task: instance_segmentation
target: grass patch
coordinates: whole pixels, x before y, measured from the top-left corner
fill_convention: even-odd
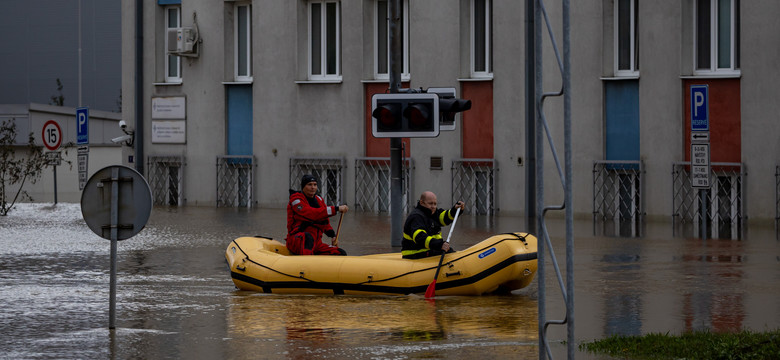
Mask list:
[[[735,359],[780,359],[780,329],[767,332],[758,332],[744,331],[732,333],[714,333],[707,331],[686,332],[680,335],[676,335],[653,333],[641,336],[622,336],[616,335],[600,340],[584,343],[579,346],[580,350],[595,353],[606,354],[614,357],[634,359],[700,359],[704,360]]]

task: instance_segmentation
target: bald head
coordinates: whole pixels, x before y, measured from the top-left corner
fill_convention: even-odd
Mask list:
[[[437,197],[433,192],[429,191],[424,191],[421,195],[419,202],[422,206],[428,209],[433,213],[437,210]]]

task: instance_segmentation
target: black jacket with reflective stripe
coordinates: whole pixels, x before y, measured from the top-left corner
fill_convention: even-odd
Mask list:
[[[444,240],[441,236],[441,227],[451,224],[453,220],[453,210],[446,210],[439,208],[432,215],[429,209],[424,207],[418,202],[417,206],[413,209],[407,218],[404,225],[404,238],[402,242],[402,255],[409,255],[429,250],[441,250]]]

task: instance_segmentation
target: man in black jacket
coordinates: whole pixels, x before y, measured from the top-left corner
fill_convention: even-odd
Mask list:
[[[402,245],[402,257],[409,259],[417,259],[432,256],[440,255],[444,252],[453,252],[449,245],[441,235],[441,227],[452,223],[457,209],[463,209],[465,206],[465,202],[459,201],[449,210],[445,210],[437,207],[437,197],[432,191],[427,191],[422,193],[417,205],[412,211],[405,221]]]

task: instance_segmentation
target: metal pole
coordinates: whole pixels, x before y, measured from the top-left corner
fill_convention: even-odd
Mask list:
[[[539,360],[547,359],[545,339],[546,308],[545,261],[545,229],[543,221],[544,201],[544,179],[543,166],[544,153],[542,145],[544,141],[543,127],[540,123],[541,117],[535,115],[536,123],[535,140],[537,162],[536,163],[536,209],[538,230],[543,232],[537,235],[538,243],[537,253],[538,309]],[[534,45],[536,50],[534,54],[535,72],[535,97],[533,105],[536,111],[540,111],[541,97],[543,93],[542,82],[542,77],[541,20],[541,7],[537,4],[534,10]],[[532,0],[536,3],[539,0]]]
[[[55,165],[53,165],[53,170],[54,188],[54,203],[55,205],[58,203],[57,190],[57,174],[56,170],[57,166]]]
[[[82,2],[79,0],[78,3],[78,106],[81,107],[82,105],[82,27],[81,6]],[[55,202],[56,205],[56,199]]]
[[[703,241],[707,239],[707,222],[708,218],[707,214],[708,200],[707,195],[705,189],[699,189],[700,207],[700,237]]]
[[[403,193],[402,170],[402,138],[390,137],[391,183],[391,246],[401,246],[402,238],[403,218]],[[400,11],[400,0],[389,0],[390,15],[389,28],[390,57],[389,62],[389,81],[390,93],[397,93],[400,87],[401,61],[401,44]]]
[[[110,229],[111,244],[110,265],[110,288],[109,329],[115,329],[116,295],[117,250],[118,234],[119,190],[119,168],[115,166],[112,170],[111,180]]]
[[[135,101],[135,130],[134,134],[135,156],[135,169],[142,175],[144,175],[144,126],[143,79],[143,0],[136,0],[135,38]]]
[[[537,230],[536,223],[536,194],[535,187],[536,177],[535,124],[536,119],[535,104],[535,70],[534,57],[535,49],[534,33],[535,0],[526,0],[525,19],[525,90],[526,94],[525,98],[526,146],[525,164],[526,168],[526,197],[525,201],[526,221],[526,227],[528,233],[536,234]]]
[[[565,212],[566,232],[566,301],[567,347],[568,359],[575,359],[575,322],[574,299],[574,268],[573,259],[574,255],[573,238],[573,180],[572,157],[572,128],[571,93],[570,26],[570,0],[562,0],[563,52],[563,69],[564,122],[565,172],[566,184],[564,197],[566,206]]]

